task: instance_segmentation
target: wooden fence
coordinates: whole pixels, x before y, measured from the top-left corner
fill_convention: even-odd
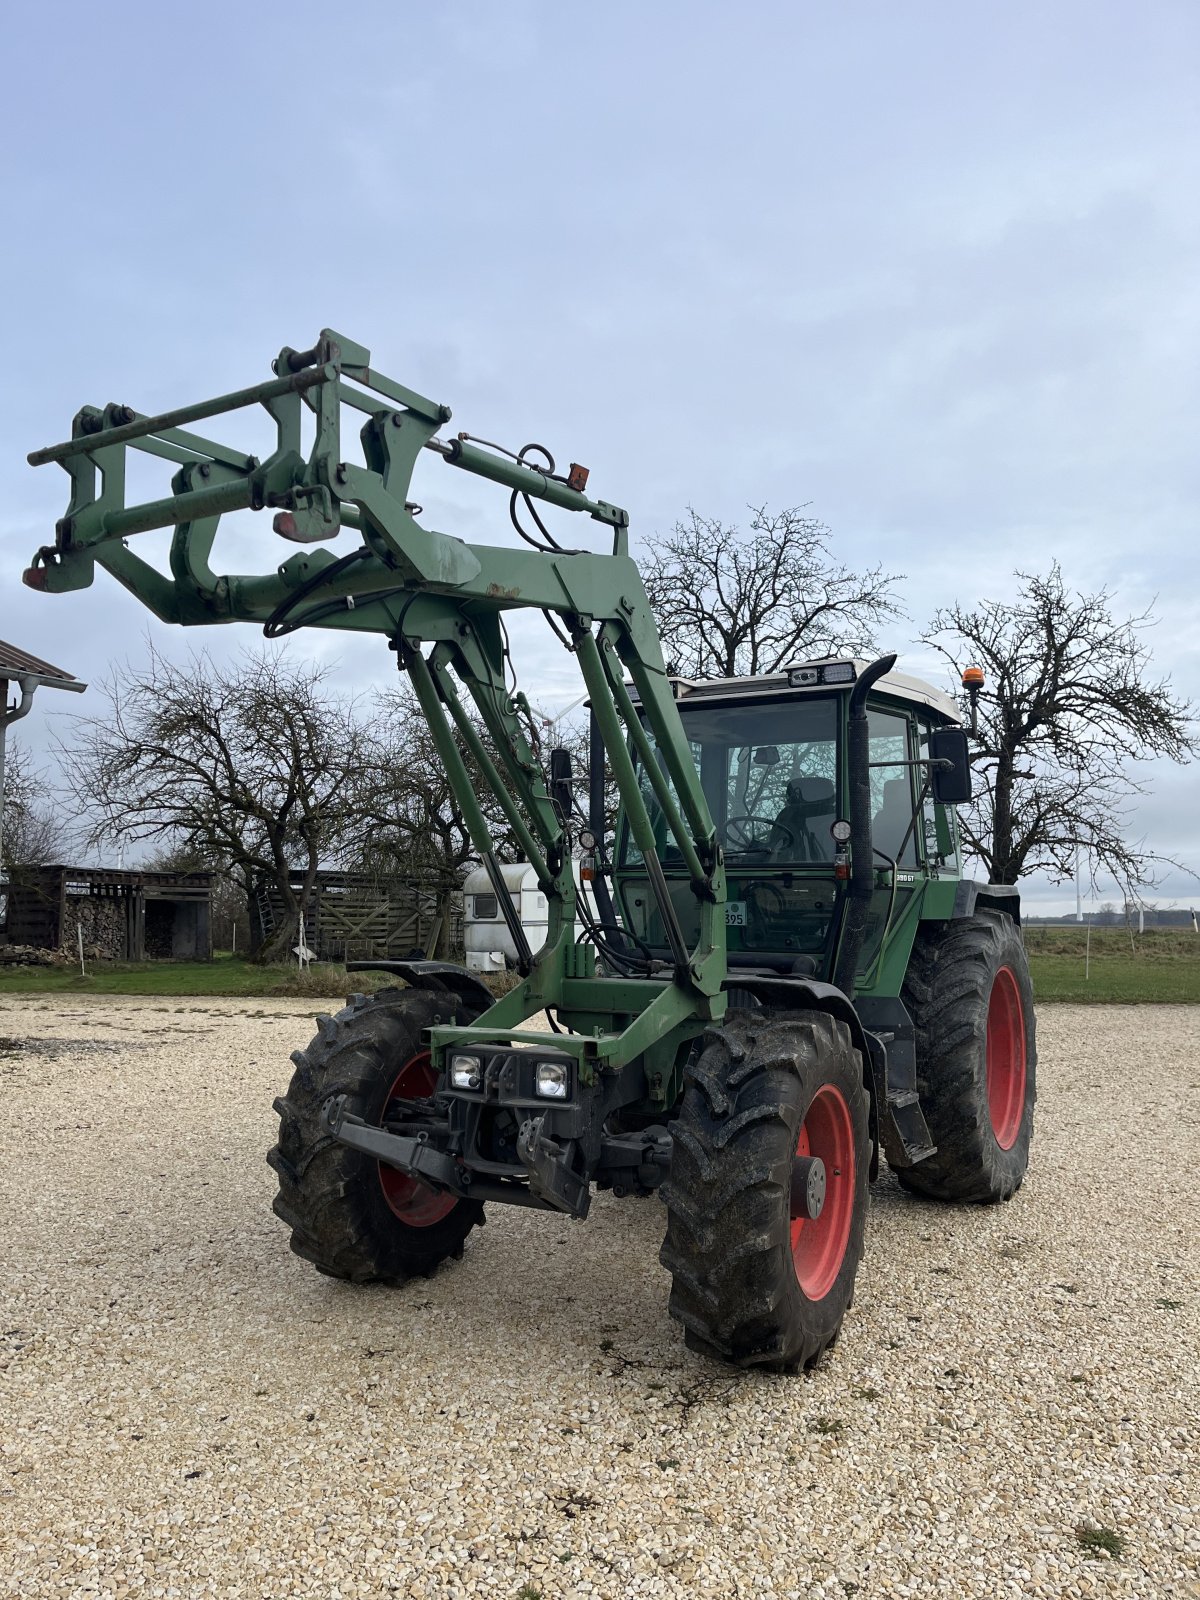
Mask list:
[[[381,878],[370,874],[326,871],[319,872],[304,913],[305,942],[318,960],[331,961],[410,956],[417,952],[426,957],[451,958],[463,950],[463,904],[458,882],[431,876],[425,879]],[[282,914],[282,898],[276,890],[264,885],[255,896],[251,908],[252,942],[256,947],[275,929]],[[291,886],[298,893],[303,881],[298,877]]]

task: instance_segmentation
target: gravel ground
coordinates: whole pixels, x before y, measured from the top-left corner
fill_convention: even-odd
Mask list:
[[[587,1225],[499,1209],[459,1264],[397,1290],[357,1290],[322,1278],[291,1254],[270,1206],[271,1099],[287,1082],[289,1050],[306,1039],[313,1002],[0,1000],[0,1033],[30,1042],[0,1055],[2,1244],[0,1347],[0,1595],[545,1597],[708,1596],[1200,1596],[1197,1450],[1200,1330],[1195,1162],[1200,1104],[1200,1008],[1043,1008],[1041,1096],[1031,1178],[1008,1206],[952,1210],[904,1197],[889,1177],[876,1187],[858,1296],[835,1351],[807,1378],[732,1374],[687,1352],[667,1316],[659,1203],[599,1200]],[[1087,1555],[1078,1528],[1112,1528],[1126,1543],[1120,1558]]]

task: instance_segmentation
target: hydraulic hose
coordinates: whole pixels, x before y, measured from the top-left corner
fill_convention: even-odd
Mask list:
[[[626,953],[626,942],[618,925],[609,882],[611,867],[607,857],[605,838],[606,813],[605,800],[605,746],[598,721],[589,707],[589,828],[595,838],[593,891],[599,914],[597,921],[603,938],[622,954]]]

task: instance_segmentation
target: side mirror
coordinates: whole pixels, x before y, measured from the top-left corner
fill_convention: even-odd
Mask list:
[[[549,788],[551,798],[563,819],[569,818],[572,807],[572,767],[570,753],[565,748],[557,747],[550,750],[550,775]]]
[[[936,802],[956,805],[970,800],[972,795],[972,781],[967,734],[962,727],[947,726],[933,729],[929,737],[929,754],[932,764],[932,794]],[[950,765],[938,765],[939,761]]]

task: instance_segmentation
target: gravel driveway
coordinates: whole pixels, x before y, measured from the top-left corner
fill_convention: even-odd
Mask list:
[[[666,1313],[667,1279],[656,1259],[664,1220],[658,1203],[599,1199],[586,1225],[498,1207],[461,1262],[403,1288],[358,1290],[324,1279],[289,1253],[264,1158],[291,1049],[307,1039],[313,1002],[11,999],[0,1001],[0,1034],[28,1042],[1,1050],[0,1594],[13,1595],[560,1597],[693,1596],[1200,1596],[1200,1312],[1195,1165],[1200,1149],[1200,1008],[1043,1008],[1041,1090],[1031,1178],[1008,1206],[955,1211],[904,1197],[889,1177],[876,1187],[856,1302],[833,1354],[808,1378],[733,1374],[687,1352]],[[1077,1528],[1112,1528],[1126,1543],[1120,1558],[1085,1553]]]

